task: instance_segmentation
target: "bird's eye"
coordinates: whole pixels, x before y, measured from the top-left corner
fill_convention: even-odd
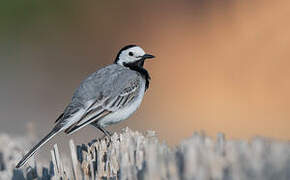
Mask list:
[[[129,56],[133,56],[134,55],[133,52],[129,52]]]

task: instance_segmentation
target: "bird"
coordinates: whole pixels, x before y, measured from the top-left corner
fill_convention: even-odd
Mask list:
[[[119,51],[113,63],[102,68],[93,73],[86,78],[75,91],[70,102],[66,107],[61,115],[56,119],[55,124],[51,131],[30,150],[19,162],[16,166],[16,168],[20,168],[25,165],[29,158],[35,154],[40,147],[41,147],[57,134],[61,132],[68,134],[72,134],[87,125],[91,125],[102,131],[105,135],[110,137],[111,133],[105,129],[106,127],[120,122],[126,119],[130,116],[137,110],[141,103],[144,95],[149,86],[150,76],[148,71],[144,67],[145,60],[155,58],[155,56],[146,53],[140,46],[134,45],[127,45]]]

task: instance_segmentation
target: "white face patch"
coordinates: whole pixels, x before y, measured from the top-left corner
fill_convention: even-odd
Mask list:
[[[137,61],[141,59],[144,54],[145,56],[145,54],[144,50],[140,47],[138,46],[136,46],[125,50],[120,53],[119,58],[117,62],[117,64],[122,65],[124,64],[122,63],[132,63]]]

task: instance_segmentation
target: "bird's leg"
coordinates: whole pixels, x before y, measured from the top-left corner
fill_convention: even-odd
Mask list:
[[[112,133],[107,130],[106,129],[101,127],[95,123],[91,123],[91,125],[92,125],[96,128],[103,132],[105,136],[110,137],[112,136]]]
[[[106,129],[99,126],[96,127],[103,132],[106,136],[110,138],[112,135],[112,133],[107,130]]]
[[[105,135],[102,139],[107,136],[109,141],[107,145],[109,148],[110,143],[112,142],[111,137],[112,135],[109,131],[102,127],[98,126],[96,126],[99,130],[103,132]]]

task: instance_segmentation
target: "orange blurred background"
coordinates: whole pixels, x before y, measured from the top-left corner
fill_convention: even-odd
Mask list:
[[[290,67],[290,44],[290,2],[285,0],[278,1],[236,0],[152,1],[46,1],[28,1],[7,2],[1,7],[0,52],[0,79],[1,83],[0,96],[0,131],[19,135],[27,133],[27,129],[34,131],[39,138],[49,131],[55,119],[68,103],[74,90],[84,78],[102,66],[112,63],[119,49],[128,44],[137,44],[144,48],[146,52],[154,54],[157,58],[145,65],[151,74],[152,80],[141,107],[130,119],[118,125],[110,127],[110,131],[118,131],[127,126],[133,129],[143,131],[150,129],[155,130],[160,138],[172,145],[189,136],[195,131],[202,131],[213,137],[219,132],[224,132],[228,138],[247,138],[258,135],[287,140],[290,138],[290,94]],[[100,134],[93,127],[86,127],[74,135],[54,140],[63,141],[72,138],[85,143]]]

